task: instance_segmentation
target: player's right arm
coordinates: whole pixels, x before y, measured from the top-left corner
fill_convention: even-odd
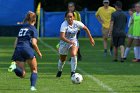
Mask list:
[[[18,38],[16,38],[14,44],[14,48],[16,48]]]
[[[65,32],[61,32],[60,35],[60,39],[70,44],[74,44],[72,45],[76,44],[72,41],[71,41],[65,37]]]
[[[95,15],[98,21],[99,21],[102,25],[103,21],[101,18],[99,12],[100,14],[101,6],[97,11]]]
[[[109,36],[113,35],[112,34],[114,22],[114,14],[112,14],[111,17],[110,25],[108,37]]]
[[[67,30],[67,26],[66,21],[64,21],[61,26],[60,31],[60,39],[64,41],[65,42],[69,43],[70,44],[76,44],[72,41],[71,41],[65,37],[65,34]]]
[[[38,47],[37,43],[37,39],[36,38],[32,38],[32,44],[34,49],[40,57],[41,59],[42,57],[42,55]]]

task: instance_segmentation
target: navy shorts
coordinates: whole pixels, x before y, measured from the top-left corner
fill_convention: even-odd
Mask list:
[[[114,37],[112,38],[113,44],[115,47],[118,47],[125,44],[125,37]]]
[[[34,50],[30,47],[16,47],[13,55],[12,58],[13,61],[20,61],[24,62],[28,59],[31,59],[35,57],[35,55]]]

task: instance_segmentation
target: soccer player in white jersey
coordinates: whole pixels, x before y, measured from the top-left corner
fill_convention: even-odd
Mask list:
[[[71,76],[75,73],[77,65],[77,57],[76,57],[79,45],[77,38],[76,38],[79,28],[83,28],[86,32],[88,35],[91,45],[94,46],[95,43],[94,40],[91,35],[89,30],[82,22],[74,20],[74,13],[72,12],[66,12],[65,16],[66,20],[61,24],[60,33],[60,45],[59,50],[60,58],[58,62],[58,71],[56,77],[61,77],[62,71],[63,68],[65,63],[68,52],[69,51],[70,51],[71,59]]]

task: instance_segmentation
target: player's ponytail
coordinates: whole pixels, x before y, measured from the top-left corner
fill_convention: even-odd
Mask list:
[[[23,22],[23,23],[27,23],[32,24],[30,23],[36,22],[36,14],[34,12],[30,11],[29,11],[26,16]]]

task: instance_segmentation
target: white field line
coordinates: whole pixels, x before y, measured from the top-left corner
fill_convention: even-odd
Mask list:
[[[118,93],[113,91],[115,90],[112,89],[112,88],[105,84],[100,80],[95,77],[96,76],[91,75],[80,68],[78,66],[77,69],[78,70],[82,73],[86,75],[91,79],[94,81],[100,86],[108,91],[108,92],[113,93]],[[46,43],[40,39],[39,40],[44,46],[49,48],[58,55],[59,55],[57,50],[55,49],[51,46]]]

